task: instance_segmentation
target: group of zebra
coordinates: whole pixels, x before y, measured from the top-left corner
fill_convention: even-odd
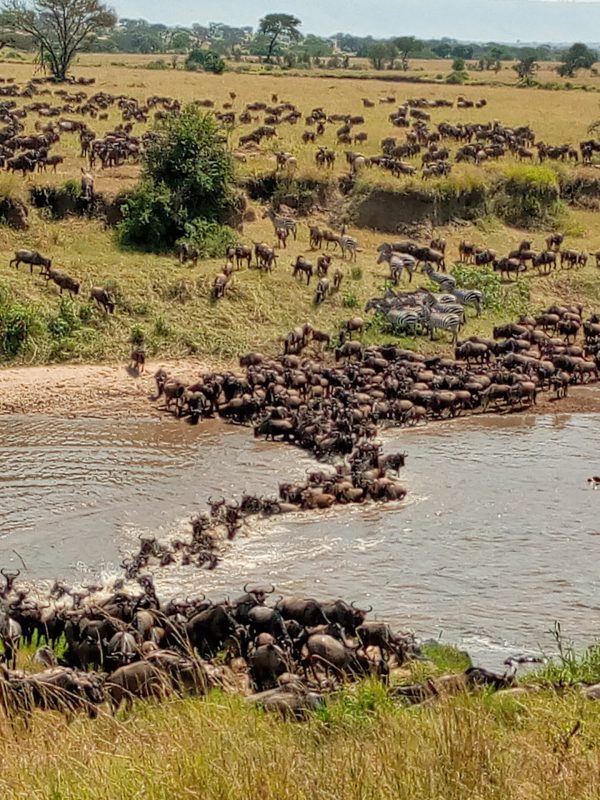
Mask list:
[[[383,297],[370,299],[365,310],[374,310],[382,317],[395,334],[416,336],[427,332],[433,340],[438,331],[452,333],[452,343],[456,343],[460,331],[466,320],[466,307],[472,307],[480,315],[484,299],[482,291],[472,289],[460,289],[454,277],[445,273],[436,271],[428,261],[423,267],[423,271],[430,281],[439,287],[440,291],[436,293],[422,287],[412,291],[395,291],[388,287]],[[385,260],[392,266],[394,259],[400,259],[411,277],[417,266],[415,259],[405,254],[395,254],[389,245],[382,245],[379,249],[380,254],[379,263]]]

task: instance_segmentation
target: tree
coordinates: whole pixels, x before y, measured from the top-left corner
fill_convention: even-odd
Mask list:
[[[263,35],[267,40],[267,48],[266,57],[267,63],[271,63],[274,52],[278,41],[283,40],[289,42],[297,42],[301,40],[302,36],[298,29],[301,24],[300,20],[292,15],[280,13],[267,14],[259,23],[259,34]]]
[[[521,81],[526,85],[530,85],[535,74],[539,67],[539,66],[534,55],[529,55],[523,54],[513,67]]]
[[[226,66],[225,61],[217,54],[210,50],[194,49],[189,54],[185,64],[186,69],[190,71],[195,71],[199,69],[216,74],[222,74]]]
[[[173,32],[171,37],[170,46],[171,49],[177,51],[185,51],[189,49],[191,40],[190,32],[181,29]]]
[[[385,61],[394,58],[397,52],[394,46],[385,41],[375,41],[366,49],[366,54],[375,70],[380,70],[384,69]]]
[[[445,59],[451,55],[452,49],[451,45],[447,42],[442,41],[438,44],[436,44],[431,48],[432,52],[440,58]]]
[[[313,35],[308,35],[303,40],[298,49],[306,53],[312,58],[323,58],[331,55],[333,51],[333,42],[329,39],[324,38]]]
[[[231,209],[233,201],[233,162],[213,114],[204,114],[196,105],[191,104],[183,108],[179,115],[170,115],[157,123],[144,157],[141,182],[125,203],[124,218],[120,231],[123,242],[158,251],[173,245],[176,240],[191,230],[204,230],[223,221]]]
[[[408,59],[410,55],[415,55],[424,49],[424,45],[422,41],[418,40],[413,36],[397,37],[393,43],[397,50],[400,56],[403,70],[407,71],[409,67]]]
[[[22,0],[7,0],[2,7],[2,21],[4,29],[19,34],[27,34],[32,37],[38,50],[41,64],[48,67],[57,80],[64,80],[74,56],[96,32],[112,28],[117,23],[116,15],[98,0],[33,0],[32,5]]]
[[[562,54],[560,66],[557,68],[559,73],[562,77],[573,77],[579,69],[591,69],[598,59],[598,54],[582,43],[575,43],[566,51]]]
[[[469,45],[457,44],[452,47],[451,51],[451,55],[455,58],[461,58],[467,60],[472,59],[474,50],[473,46]]]

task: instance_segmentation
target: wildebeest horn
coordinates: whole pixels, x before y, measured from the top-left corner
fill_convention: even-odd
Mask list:
[[[275,587],[272,583],[270,590],[265,590],[266,595],[267,594],[271,594],[274,593],[275,589]]]
[[[249,591],[247,587],[249,586],[249,583],[246,583],[243,588],[244,593],[249,593]]]

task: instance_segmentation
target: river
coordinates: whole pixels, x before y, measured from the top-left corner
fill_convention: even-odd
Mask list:
[[[549,629],[559,620],[566,635],[580,645],[597,638],[597,545],[600,528],[600,494],[592,491],[585,480],[597,471],[600,434],[598,414],[553,414],[469,418],[412,430],[391,430],[384,433],[386,451],[407,450],[407,466],[402,475],[410,491],[408,502],[393,506],[342,507],[324,514],[296,514],[258,523],[238,537],[214,573],[171,566],[162,572],[158,584],[163,592],[203,591],[215,598],[238,593],[245,581],[275,584],[278,592],[342,597],[373,605],[377,614],[418,632],[458,644],[491,664],[508,652],[550,647]],[[174,420],[106,420],[8,416],[0,418],[0,564],[17,568],[24,559],[28,581],[58,577],[80,583],[115,573],[121,556],[135,549],[140,532],[166,536],[183,529],[192,512],[202,509],[208,495],[228,497],[246,490],[274,496],[279,480],[301,478],[313,460],[293,447],[256,441],[248,430],[208,423],[196,428]]]

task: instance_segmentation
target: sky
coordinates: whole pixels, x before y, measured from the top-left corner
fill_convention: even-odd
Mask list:
[[[234,0],[171,0],[165,5],[164,0],[107,0],[121,17],[142,18],[171,25],[188,25],[194,22],[205,24],[211,20],[237,26],[256,25],[259,18],[267,13],[279,11],[294,14],[301,19],[303,32],[325,35],[341,32],[382,37],[409,35],[425,38],[440,38],[444,36],[461,40],[515,42],[600,42],[600,0],[359,0]]]

